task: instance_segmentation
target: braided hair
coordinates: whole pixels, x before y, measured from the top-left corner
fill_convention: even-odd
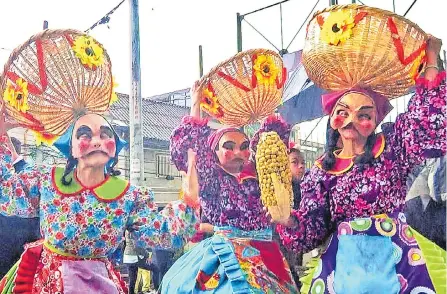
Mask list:
[[[62,184],[65,186],[67,186],[71,184],[72,180],[72,178],[71,178],[67,181],[66,177],[72,172],[77,165],[78,161],[78,160],[71,155],[70,156],[67,160],[67,161],[63,175],[61,179]]]
[[[337,148],[337,143],[340,137],[340,133],[336,130],[333,129],[330,125],[330,121],[329,119],[326,134],[326,150],[325,155],[322,161],[322,165],[323,169],[327,171],[332,169],[336,163],[336,159],[334,153]],[[372,163],[374,159],[374,155],[372,151],[376,140],[376,134],[372,133],[367,139],[364,148],[364,153],[356,157],[355,164],[359,166],[360,171],[363,171],[366,166]]]

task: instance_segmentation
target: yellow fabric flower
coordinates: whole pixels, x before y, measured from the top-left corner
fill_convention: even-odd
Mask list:
[[[354,18],[349,10],[338,10],[330,13],[326,20],[325,20],[320,34],[320,38],[327,43],[331,45],[336,45],[343,44],[346,40],[350,38],[353,34],[352,29],[355,25]]]
[[[36,141],[36,146],[40,146],[43,142],[44,143],[49,146],[53,145],[53,144],[57,139],[59,137],[51,135],[40,133],[41,132],[32,131]]]
[[[80,59],[81,63],[91,68],[92,69],[103,64],[104,60],[103,48],[91,37],[81,36],[76,38],[73,45],[73,49],[77,57]]]
[[[118,97],[115,91],[115,88],[119,86],[118,85],[116,82],[114,77],[112,77],[112,95],[110,101],[110,105],[111,105],[116,102],[118,101]]]
[[[425,50],[422,50],[418,57],[414,60],[412,65],[409,71],[410,77],[414,80],[416,80],[419,76],[422,71],[421,65],[424,63],[425,59]]]
[[[276,65],[272,56],[268,55],[259,55],[255,60],[253,67],[257,80],[259,83],[267,85],[275,83],[275,81],[277,77],[279,72],[279,68]]]
[[[14,83],[9,80],[7,82],[7,86],[3,94],[3,99],[18,111],[25,113],[30,108],[27,102],[28,94],[28,83],[23,80],[22,78],[18,78]]]
[[[222,116],[222,112],[220,106],[218,102],[218,99],[212,91],[206,88],[205,88],[203,92],[202,102],[200,104],[201,108],[208,112],[208,113],[217,117],[218,117]]]

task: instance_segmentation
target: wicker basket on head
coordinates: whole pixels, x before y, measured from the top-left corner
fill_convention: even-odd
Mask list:
[[[60,136],[78,116],[86,112],[103,113],[108,109],[112,95],[113,86],[110,59],[102,45],[92,38],[81,32],[73,30],[46,30],[33,36],[27,41],[12,51],[0,79],[0,88],[6,109],[7,119],[22,126],[47,136]]]
[[[230,126],[240,127],[255,122],[272,114],[281,102],[286,73],[281,56],[273,51],[265,49],[255,49],[242,52],[216,66],[205,76],[200,80],[198,92],[202,94],[201,109],[224,124]]]
[[[345,90],[356,86],[368,88],[390,98],[398,97],[408,93],[425,64],[425,51],[427,36],[417,25],[406,19],[391,12],[361,5],[352,4],[340,6],[336,5],[316,13],[308,24],[305,45],[303,52],[303,63],[310,79],[321,88],[332,91]]]

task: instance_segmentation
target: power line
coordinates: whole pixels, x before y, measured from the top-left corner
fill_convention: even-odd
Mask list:
[[[89,28],[90,29],[85,30],[86,33],[90,31],[96,27],[97,26],[102,24],[106,24],[109,23],[110,19],[110,16],[126,1],[124,0],[123,0],[111,10],[98,21]]]

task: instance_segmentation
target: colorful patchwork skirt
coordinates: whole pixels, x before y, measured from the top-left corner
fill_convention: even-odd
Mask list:
[[[281,253],[278,244],[272,241],[272,230],[267,230],[252,232],[247,232],[232,228],[226,227],[217,229],[215,235],[202,241],[177,260],[163,278],[161,289],[161,293],[223,293],[227,294],[236,293],[300,293],[295,285],[288,265]]]
[[[0,294],[7,294],[17,293],[38,294],[104,293],[111,294],[127,294],[127,288],[119,274],[113,267],[110,261],[105,258],[99,259],[82,259],[74,257],[68,257],[57,253],[51,250],[45,245],[43,240],[27,244],[21,258],[0,282]]]
[[[356,293],[407,293],[411,294],[422,293],[428,294],[435,293],[446,293],[446,251],[424,237],[408,226],[403,213],[390,215],[379,215],[368,218],[356,219],[339,224],[337,232],[333,234],[328,244],[324,249],[320,257],[312,260],[307,275],[300,280],[304,284],[300,292],[313,294],[328,293],[341,293],[345,294]]]

